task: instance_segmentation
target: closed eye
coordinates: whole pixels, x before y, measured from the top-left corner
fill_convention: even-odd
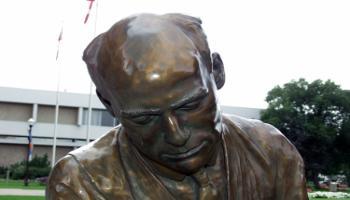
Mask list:
[[[195,100],[197,101],[193,101],[189,103],[187,103],[179,107],[178,110],[189,111],[197,109],[200,105],[201,104],[201,100]]]
[[[137,124],[144,125],[149,123],[153,120],[155,119],[156,115],[141,115],[143,116],[138,116],[130,118],[131,121]]]

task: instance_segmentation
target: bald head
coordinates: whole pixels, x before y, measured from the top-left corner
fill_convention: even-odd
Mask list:
[[[174,24],[168,22],[168,20],[151,15],[145,15],[145,16],[137,18],[130,22],[126,33],[127,37],[119,51],[111,54],[121,54],[120,66],[113,67],[114,73],[121,75],[116,86],[119,89],[124,89],[126,86],[143,90],[150,86],[155,87],[160,86],[167,82],[171,83],[184,78],[193,74],[197,67],[197,58],[199,54],[190,38],[188,38],[184,32]],[[102,76],[106,77],[106,73]]]
[[[113,83],[114,87],[122,89],[123,85],[133,86],[138,87],[146,82],[163,81],[161,80],[171,81],[170,72],[180,73],[193,70],[193,68],[188,68],[188,66],[198,65],[196,57],[201,57],[201,61],[211,66],[210,52],[205,37],[200,25],[201,23],[200,19],[178,14],[159,15],[144,14],[133,16],[120,21],[117,23],[108,31],[95,38],[85,50],[83,58],[88,66],[90,74],[98,89],[102,86]],[[118,84],[112,81],[118,77]],[[187,69],[179,69],[179,67],[187,67]]]
[[[103,33],[94,39],[84,51],[83,59],[87,64],[89,73],[97,88],[97,93],[108,109],[108,99],[112,98],[123,99],[132,96],[144,96],[151,90],[161,91],[162,89],[166,89],[165,85],[171,86],[196,74],[200,74],[205,69],[206,73],[211,73],[212,67],[212,61],[210,51],[204,34],[201,27],[201,21],[197,18],[179,14],[156,15],[150,14],[142,14],[123,19],[111,27],[107,32]]]

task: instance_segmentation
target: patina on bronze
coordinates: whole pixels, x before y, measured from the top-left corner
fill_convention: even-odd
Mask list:
[[[302,159],[293,145],[276,128],[257,120],[250,120],[239,117],[225,117],[219,109],[215,92],[224,85],[225,79],[223,64],[218,53],[211,54],[199,19],[181,14],[154,15],[150,14],[141,14],[124,19],[116,23],[111,29],[95,38],[85,50],[83,58],[87,64],[89,72],[96,86],[98,96],[110,112],[121,120],[121,125],[93,142],[70,153],[58,162],[51,173],[47,190],[47,199],[178,199],[185,200],[190,199],[275,200],[299,200],[307,199]]]

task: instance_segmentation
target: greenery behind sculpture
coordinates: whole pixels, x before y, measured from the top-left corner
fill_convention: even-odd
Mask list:
[[[318,173],[329,175],[334,174],[345,174],[350,182],[350,153],[348,149],[350,145],[350,92],[342,90],[339,86],[329,80],[324,82],[320,80],[316,80],[310,83],[303,79],[286,83],[282,87],[277,86],[268,93],[266,100],[269,104],[268,108],[262,112],[262,120],[272,124],[282,131],[287,137],[298,149],[305,161],[306,171],[309,180],[313,181],[315,186],[319,188]]]

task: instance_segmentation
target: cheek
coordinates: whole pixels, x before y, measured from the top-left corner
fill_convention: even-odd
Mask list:
[[[203,103],[199,110],[195,112],[190,112],[186,114],[184,114],[182,118],[181,117],[183,123],[187,126],[193,127],[195,128],[212,127],[216,126],[216,125],[219,121],[220,114],[218,108],[217,110],[217,105],[214,98],[212,97],[205,102],[203,102]]]
[[[134,144],[141,147],[145,147],[150,148],[150,146],[154,146],[159,141],[160,137],[160,129],[158,124],[154,124],[151,126],[140,126],[128,124],[123,125],[126,130],[129,139],[131,139]]]

